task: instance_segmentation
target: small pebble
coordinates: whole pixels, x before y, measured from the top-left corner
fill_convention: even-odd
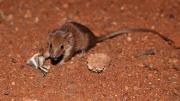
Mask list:
[[[15,27],[15,31],[19,31],[19,28],[17,27]]]
[[[122,6],[121,5],[120,10],[125,10],[125,8],[126,7]]]
[[[126,92],[129,88],[128,86],[125,86],[125,87]]]
[[[15,82],[11,82],[11,85],[15,85]]]
[[[38,23],[39,21],[39,17],[35,17],[34,23]]]
[[[28,78],[33,79],[35,78],[31,76],[31,77]]]
[[[153,26],[151,26],[152,29],[156,29],[155,28],[154,24]]]
[[[160,14],[160,17],[164,17],[165,16],[162,12],[162,14]]]
[[[130,41],[128,42],[132,41],[132,37],[128,36],[127,39],[127,41]]]
[[[113,20],[112,25],[117,26],[118,24],[115,20],[114,22]]]
[[[16,58],[21,58],[21,55],[19,54],[15,55],[18,57]]]
[[[13,14],[9,14],[6,19],[7,21],[11,21],[14,17]]]

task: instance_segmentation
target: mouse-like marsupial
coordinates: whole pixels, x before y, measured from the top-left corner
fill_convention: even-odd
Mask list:
[[[67,22],[58,29],[56,29],[49,33],[48,46],[48,48],[44,57],[49,58],[53,61],[56,61],[60,59],[61,56],[61,62],[65,62],[71,59],[76,53],[81,52],[85,52],[96,45],[96,43],[98,43],[104,41],[104,40],[112,38],[116,36],[126,34],[132,32],[150,32],[157,35],[174,48],[179,49],[179,48],[175,46],[173,41],[170,39],[164,36],[158,32],[154,30],[150,29],[142,28],[129,28],[107,34],[103,35],[99,37],[95,36],[93,32],[90,29],[83,25],[79,23],[75,22]]]

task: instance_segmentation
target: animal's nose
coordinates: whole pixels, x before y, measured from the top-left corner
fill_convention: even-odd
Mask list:
[[[56,58],[57,56],[54,54],[51,55],[52,58]]]

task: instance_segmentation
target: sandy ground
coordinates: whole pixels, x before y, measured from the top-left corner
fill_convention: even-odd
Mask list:
[[[0,101],[180,101],[180,51],[173,48],[156,35],[149,33],[130,33],[127,35],[123,35],[100,43],[85,54],[83,58],[81,56],[77,55],[65,64],[52,65],[48,75],[45,77],[37,70],[27,65],[25,61],[38,51],[41,47],[46,45],[47,43],[48,32],[61,26],[65,21],[70,20],[82,23],[87,26],[98,36],[110,32],[116,31],[125,28],[139,28],[137,27],[153,28],[159,32],[173,40],[177,46],[180,46],[180,0],[91,0],[87,1],[83,0],[0,0],[0,72]],[[88,70],[87,65],[87,57],[92,54],[96,54],[97,53],[105,54],[110,57],[111,61],[108,67],[101,73],[94,73]],[[154,53],[147,55],[138,55],[148,50],[152,50]]]

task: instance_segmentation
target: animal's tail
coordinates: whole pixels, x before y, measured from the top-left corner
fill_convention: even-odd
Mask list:
[[[97,42],[101,42],[107,39],[109,39],[119,35],[121,35],[133,32],[150,32],[157,35],[167,42],[167,43],[176,49],[180,49],[180,47],[175,46],[174,41],[173,41],[170,39],[164,36],[158,32],[154,30],[150,29],[140,28],[133,28],[135,29],[131,28],[133,29],[123,29],[119,31],[110,33],[111,34],[106,34],[99,37],[97,37]]]

